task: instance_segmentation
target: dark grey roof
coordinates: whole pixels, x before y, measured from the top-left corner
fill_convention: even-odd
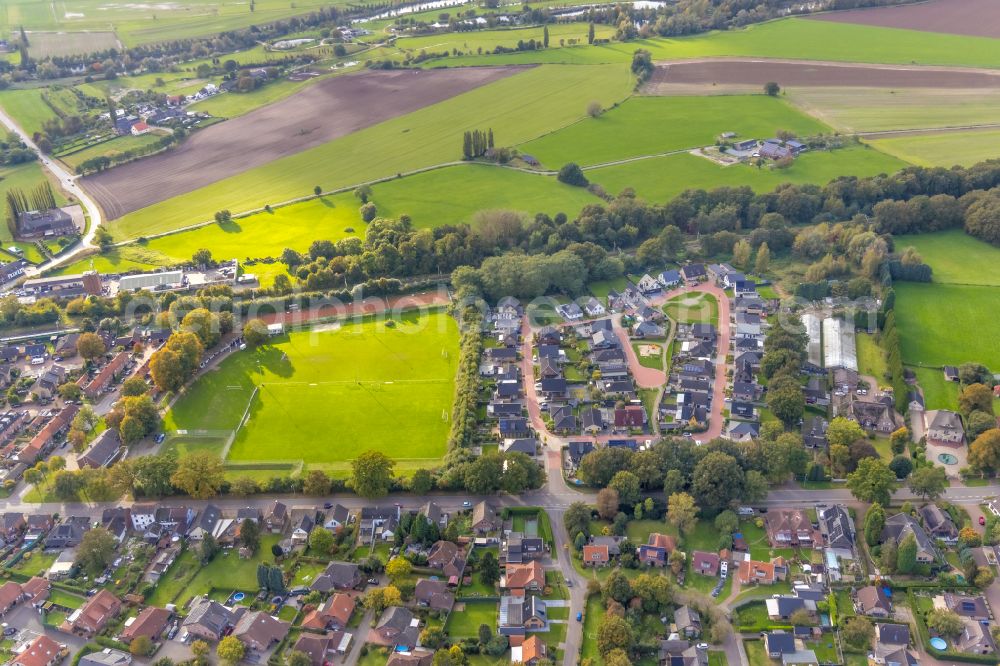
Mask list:
[[[876,625],[877,635],[880,643],[892,645],[908,645],[910,640],[910,633],[908,625],[885,623],[880,623]]]
[[[794,634],[782,631],[771,631],[766,634],[767,647],[770,653],[777,653],[782,654],[794,652],[796,651]]]
[[[817,517],[823,532],[827,533],[827,545],[831,548],[837,548],[850,550],[854,547],[856,535],[854,523],[846,509],[839,505],[833,505],[819,510]]]

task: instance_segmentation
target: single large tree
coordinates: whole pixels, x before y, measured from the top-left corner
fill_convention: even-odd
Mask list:
[[[896,477],[884,462],[876,458],[865,458],[860,461],[856,470],[847,476],[847,486],[859,501],[870,503],[878,502],[884,506],[889,504],[895,485]]]
[[[943,468],[936,466],[922,467],[918,469],[910,475],[909,486],[910,490],[922,498],[926,501],[932,501],[941,497],[948,486],[946,474]]]
[[[217,455],[207,452],[196,452],[183,457],[170,478],[172,484],[195,499],[206,499],[217,495],[225,479],[225,472],[223,464]]]
[[[102,338],[95,333],[89,332],[81,334],[77,341],[77,350],[79,354],[84,360],[91,361],[100,357],[106,353],[106,347]]]
[[[668,510],[667,514],[669,522],[676,526],[682,534],[688,534],[693,530],[697,523],[698,508],[693,497],[686,493],[674,493],[668,497]]]
[[[106,529],[99,527],[85,532],[77,549],[75,563],[91,577],[98,577],[114,561],[115,553],[118,544],[114,536]]]
[[[364,498],[371,499],[385,496],[392,487],[394,462],[382,452],[371,450],[359,455],[352,463],[352,487],[357,494]]]
[[[881,541],[881,535],[885,525],[885,512],[881,504],[876,502],[871,505],[866,514],[864,524],[864,529],[865,541],[869,546],[873,546],[877,544]]]
[[[245,653],[245,646],[237,637],[230,635],[222,639],[217,646],[217,654],[223,663],[233,666],[243,660]]]
[[[913,572],[917,563],[917,545],[915,537],[912,533],[908,533],[898,545],[897,560],[896,571],[901,574],[909,574]]]

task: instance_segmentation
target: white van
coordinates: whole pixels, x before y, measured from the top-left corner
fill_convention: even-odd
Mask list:
[[[45,363],[45,358],[43,357],[33,357],[30,362],[31,365],[40,365]]]

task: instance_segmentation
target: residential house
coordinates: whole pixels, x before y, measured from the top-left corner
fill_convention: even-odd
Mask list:
[[[444,576],[457,582],[462,575],[465,567],[465,552],[453,543],[449,541],[440,540],[433,544],[428,555],[428,566],[435,569],[441,570]]]
[[[119,543],[122,543],[128,535],[131,525],[130,509],[127,507],[109,507],[102,512],[101,524],[106,529],[114,536]]]
[[[91,652],[82,656],[78,662],[78,666],[129,666],[132,662],[133,657],[130,653],[110,648],[106,648],[96,652]]]
[[[187,616],[183,621],[182,628],[186,634],[211,642],[219,641],[228,629],[234,624],[236,618],[231,610],[219,603],[204,597],[199,597],[192,603]]]
[[[633,337],[645,339],[654,338],[662,338],[667,336],[664,327],[651,321],[642,321],[635,325],[632,332]]]
[[[51,589],[51,584],[49,580],[38,576],[34,576],[21,585],[24,598],[35,608],[40,608],[48,600]]]
[[[263,521],[263,527],[273,534],[279,534],[283,532],[288,524],[289,516],[287,506],[282,502],[275,500],[265,513]]]
[[[887,518],[882,533],[882,544],[891,539],[898,544],[909,534],[913,534],[917,544],[917,562],[930,564],[935,562],[939,556],[937,549],[924,530],[914,518],[905,513],[899,513]]]
[[[918,512],[922,521],[926,532],[933,539],[939,539],[947,543],[956,543],[958,538],[958,529],[948,514],[935,504],[929,503],[919,508]]]
[[[953,641],[953,649],[967,654],[986,655],[996,653],[996,646],[988,625],[963,616],[963,630]]]
[[[787,566],[781,557],[768,562],[749,560],[740,561],[738,569],[738,579],[742,585],[763,584],[772,584],[785,578],[787,574]]]
[[[359,527],[359,541],[363,544],[370,544],[374,541],[387,541],[393,539],[397,528],[401,510],[396,506],[387,506],[385,507],[364,507],[361,511]]]
[[[341,631],[346,630],[349,625],[351,617],[355,610],[356,605],[353,597],[347,594],[337,592],[315,609],[306,614],[301,623],[303,628],[324,631],[330,629]]]
[[[338,503],[334,505],[332,509],[325,516],[323,524],[325,528],[334,532],[338,532],[349,524],[351,519],[350,512],[348,508]]]
[[[91,520],[87,517],[68,517],[61,523],[53,528],[45,538],[45,550],[63,550],[77,547],[82,540],[84,533],[91,528]]]
[[[529,537],[520,532],[508,532],[502,541],[499,559],[503,562],[518,563],[540,559],[545,556],[545,544],[543,539],[539,537]]]
[[[637,285],[639,291],[648,296],[659,293],[661,290],[662,286],[657,279],[648,274],[644,274],[640,279]]]
[[[601,432],[604,428],[604,423],[600,410],[590,407],[582,410],[580,414],[580,419],[584,433],[595,434]]]
[[[418,605],[434,611],[447,612],[451,611],[455,601],[454,593],[449,588],[447,582],[422,578],[417,581],[414,591],[414,598]]]
[[[5,543],[10,544],[19,540],[25,532],[27,528],[27,524],[24,514],[17,512],[5,512],[0,517],[0,537]]]
[[[610,561],[610,555],[608,546],[604,545],[592,545],[588,544],[583,546],[582,561],[584,566],[602,567],[607,565]]]
[[[850,410],[847,416],[867,430],[885,433],[891,433],[898,427],[891,402],[870,402],[855,399],[851,401]]]
[[[672,536],[658,533],[651,533],[648,537],[647,543],[642,545],[638,548],[637,555],[640,562],[651,566],[661,567],[666,565],[670,555],[676,548],[676,543]]]
[[[960,445],[964,440],[964,430],[961,418],[957,413],[947,410],[929,410],[924,413],[924,425],[926,437],[930,443],[942,445]]]
[[[765,600],[765,604],[769,618],[773,620],[787,620],[795,613],[800,610],[805,610],[812,613],[816,612],[816,603],[813,601],[792,596],[782,595],[776,595]]]
[[[583,306],[584,311],[588,317],[595,317],[602,316],[607,313],[604,307],[595,297],[591,296],[584,301]]]
[[[595,447],[593,443],[589,441],[570,441],[567,446],[567,453],[574,469],[578,468],[584,456],[593,451]]]
[[[294,524],[291,534],[291,541],[293,546],[306,546],[310,535],[315,526],[315,520],[311,511],[306,511]]]
[[[125,626],[120,635],[122,642],[129,643],[136,638],[145,637],[155,642],[161,637],[168,625],[172,614],[167,610],[153,606],[148,606],[140,612],[137,616],[126,621]]]
[[[760,386],[753,382],[734,382],[732,390],[732,399],[736,401],[754,403],[760,398]]]
[[[856,542],[856,532],[853,520],[844,506],[839,505],[817,507],[817,516],[821,534],[824,538],[827,549],[832,550],[836,556],[845,559],[854,559],[854,549]]]
[[[759,437],[759,423],[747,421],[737,422],[730,423],[726,431],[725,437],[731,441],[740,442],[749,442],[755,440]]]
[[[283,621],[269,615],[263,611],[248,611],[243,613],[234,626],[232,634],[243,643],[246,647],[259,652],[267,651],[273,646],[281,642],[287,635],[291,626],[290,622]]]
[[[133,528],[136,532],[143,532],[155,522],[157,505],[153,504],[134,504],[131,509],[131,517]]]
[[[699,637],[702,632],[702,624],[700,615],[697,611],[686,605],[682,605],[675,610],[674,615],[674,622],[677,632],[686,638],[691,639]]]
[[[707,276],[704,265],[700,264],[689,264],[684,266],[680,269],[680,273],[684,280],[688,282],[695,282],[704,280]]]
[[[713,553],[702,551],[694,551],[692,554],[692,561],[691,570],[695,573],[702,575],[713,577],[717,576],[720,568],[720,557],[717,553]]]
[[[130,359],[130,353],[123,351],[115,355],[83,389],[85,395],[92,400],[96,400],[102,393],[106,391],[117,378],[123,374]]]
[[[801,431],[805,448],[825,448],[827,444],[827,435],[828,423],[826,419],[818,415],[816,416],[807,416],[804,420]]]
[[[765,651],[770,659],[779,659],[784,655],[796,652],[795,638],[793,634],[782,630],[776,631],[768,631],[763,634],[763,642]]]
[[[434,653],[430,651],[421,649],[393,652],[388,659],[386,666],[432,666]]]
[[[449,520],[449,514],[443,510],[439,505],[431,501],[421,507],[417,514],[424,516],[428,522],[435,524],[440,528],[445,528]]]
[[[121,601],[113,594],[105,589],[101,589],[86,601],[82,607],[68,616],[61,626],[60,630],[87,638],[92,638],[104,630],[109,622],[117,616],[122,607]]]
[[[567,405],[557,406],[550,405],[550,416],[552,420],[552,430],[557,433],[569,434],[577,432],[579,427],[576,418],[571,407]],[[572,450],[570,454],[572,460]],[[575,444],[571,441],[570,445]]]
[[[958,369],[956,366],[951,366],[947,365],[942,367],[942,369],[945,381],[954,382],[959,382],[960,380]]]
[[[500,584],[501,588],[506,590],[517,589],[528,590],[534,592],[541,592],[545,586],[545,573],[541,565],[537,560],[526,563],[507,563],[504,573],[501,577]]]
[[[501,596],[498,630],[501,635],[510,636],[522,636],[531,631],[545,631],[548,627],[547,611],[546,604],[539,596],[518,594]]]
[[[876,666],[917,666],[917,660],[908,650],[910,639],[910,633],[908,625],[885,623],[876,623],[875,628],[874,646],[868,661]]]
[[[19,583],[12,581],[6,581],[0,588],[0,617],[4,616],[18,604],[23,598],[23,589]]]
[[[320,575],[315,578],[309,589],[326,593],[335,590],[348,590],[358,588],[364,581],[361,571],[356,564],[337,561],[331,561]]]
[[[526,666],[536,666],[541,661],[548,657],[547,647],[543,641],[537,636],[530,636],[519,645],[511,647],[511,663],[520,663]]]
[[[963,617],[979,622],[988,622],[991,618],[990,608],[985,598],[979,594],[975,596],[957,593],[946,592],[933,600],[935,607],[943,607]]]
[[[369,641],[376,644],[396,649],[410,649],[416,647],[419,635],[419,619],[415,617],[411,611],[405,608],[394,606],[384,610],[377,624],[369,633]]]
[[[332,631],[321,634],[303,632],[295,643],[293,650],[306,654],[309,658],[312,666],[324,666],[333,662],[338,656],[347,652],[352,636],[342,631]],[[399,653],[394,653],[393,657],[389,658],[390,665],[394,657]],[[431,666],[428,664],[412,665],[414,666]]]
[[[561,304],[556,306],[556,312],[567,321],[578,321],[583,319],[584,313],[578,304],[571,302],[567,304]]]
[[[891,616],[892,612],[892,604],[884,588],[880,586],[869,585],[861,588],[856,591],[854,601],[855,610],[858,614],[878,618],[887,618]]]
[[[44,634],[39,634],[31,641],[24,650],[15,656],[9,663],[13,666],[56,666],[68,655],[68,649],[59,643]]]
[[[108,428],[98,435],[88,449],[77,458],[79,467],[88,467],[96,469],[108,466],[118,458],[122,451],[122,444],[118,432],[115,428]]]
[[[657,279],[663,288],[671,288],[677,286],[681,280],[681,275],[679,271],[675,270],[668,270],[658,274]]]
[[[658,663],[662,666],[708,666],[709,662],[707,646],[701,643],[695,645],[686,640],[674,639],[660,640],[660,645],[658,653]]]
[[[770,545],[775,548],[786,548],[793,547],[816,548],[822,547],[823,541],[820,531],[814,527],[806,511],[802,509],[772,509],[765,515],[765,525]]]
[[[481,501],[473,507],[471,522],[471,527],[477,534],[482,535],[496,531],[499,527],[500,523],[495,508],[485,501]]]

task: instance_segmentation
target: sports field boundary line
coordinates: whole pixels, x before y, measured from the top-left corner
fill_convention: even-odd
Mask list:
[[[220,456],[223,461],[227,459],[231,448],[239,431],[240,431],[248,419],[250,410],[254,400],[259,390],[259,386],[255,385],[244,412],[237,426],[227,439]]]

